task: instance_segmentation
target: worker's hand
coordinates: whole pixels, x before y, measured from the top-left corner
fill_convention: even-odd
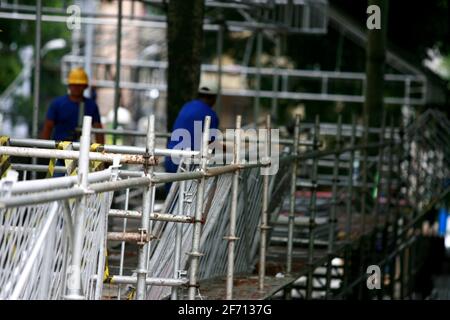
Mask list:
[[[96,143],[103,144],[105,143],[104,133],[96,133],[95,135]],[[93,123],[93,127],[95,128],[102,129],[103,127],[101,123]]]

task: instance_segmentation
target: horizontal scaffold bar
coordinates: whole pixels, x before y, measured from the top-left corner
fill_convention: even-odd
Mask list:
[[[193,223],[195,219],[191,216],[176,215],[165,213],[150,213],[150,219],[152,220],[172,222],[185,223]],[[137,219],[141,219],[142,215],[141,211],[129,210],[125,210],[111,209],[109,212],[109,217],[118,218]]]
[[[55,149],[61,141],[50,140],[34,139],[23,139],[9,138],[8,142],[9,146],[22,147],[29,147],[51,149]],[[98,145],[97,149],[99,152],[112,153],[120,153],[136,155],[143,155],[146,151],[144,147],[129,146],[117,145]],[[155,148],[154,152],[155,156],[176,156],[191,157],[199,155],[199,151],[180,150]],[[80,144],[79,142],[71,142],[73,150],[79,150]]]
[[[63,150],[41,149],[22,147],[16,147],[0,146],[0,154],[5,155],[20,157],[54,158],[61,159],[70,159],[74,160],[79,158],[79,151]],[[127,164],[145,164],[147,161],[142,155],[132,154],[115,154],[111,153],[89,152],[89,161],[98,161],[112,163],[115,158],[118,158],[120,163]],[[156,165],[157,163],[156,158],[151,157],[148,159],[148,165]]]
[[[189,281],[186,279],[182,279],[160,278],[148,278],[147,276],[146,280],[146,284],[148,285],[159,286],[180,286],[185,284]],[[111,281],[109,282],[116,284],[136,284],[137,282],[137,277],[129,276],[121,276],[115,275],[111,277]]]

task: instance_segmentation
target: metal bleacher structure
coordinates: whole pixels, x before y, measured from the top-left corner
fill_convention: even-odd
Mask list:
[[[310,299],[385,296],[401,299],[410,297],[415,272],[421,261],[418,249],[421,225],[427,213],[450,191],[444,182],[449,175],[450,124],[445,116],[434,110],[429,110],[407,125],[396,127],[384,117],[381,129],[358,126],[354,117],[351,124],[333,123],[303,123],[297,118],[293,137],[280,138],[269,117],[264,121],[266,130],[254,131],[241,125],[240,116],[236,120],[235,131],[227,135],[227,160],[224,165],[208,145],[209,129],[205,124],[201,151],[177,151],[158,146],[165,135],[155,131],[155,116],[149,116],[147,132],[133,132],[129,134],[146,137],[144,145],[98,145],[90,143],[90,119],[84,118],[81,142],[68,143],[45,140],[0,138],[0,299],[256,299],[299,298]],[[261,98],[305,100],[363,102],[364,73],[299,70],[276,68],[248,67],[254,38],[258,62],[263,38],[274,40],[278,32],[324,34],[327,30],[327,0],[206,1],[207,9],[235,10],[242,19],[221,23],[205,19],[204,28],[222,38],[225,31],[251,30],[256,35],[249,40],[249,49],[240,66],[202,65],[202,71],[220,75],[238,74],[254,85],[238,89],[219,88],[221,95],[256,97],[255,109]],[[120,60],[121,78],[118,84],[94,69],[115,65],[116,60],[73,52],[62,59],[62,80],[71,65],[88,63],[99,77],[92,81],[98,87],[116,87],[138,90],[153,88],[164,91],[166,62],[162,60]],[[401,105],[423,105],[426,95],[426,80],[421,74],[399,73],[384,76],[388,87],[401,85],[402,94],[386,98],[386,103]],[[35,7],[2,0],[1,18],[35,20]],[[123,16],[123,24],[150,29],[166,29],[165,16]],[[366,267],[377,264],[383,272],[382,290],[375,293],[366,290]],[[117,25],[117,17],[97,13],[82,15],[82,24]],[[157,171],[157,165],[167,156],[178,156],[182,159],[179,172],[171,174]],[[42,21],[66,22],[66,4],[59,8],[42,8]],[[352,81],[361,94],[331,91],[333,81]],[[155,200],[156,188],[171,181],[173,185],[162,206]],[[317,92],[301,92],[297,83],[312,80],[320,84]],[[47,172],[48,178],[28,181],[29,172]],[[147,74],[136,81],[127,77],[137,68]],[[260,88],[263,76],[273,78],[273,88]],[[49,165],[29,164],[31,158],[50,158]],[[64,166],[55,165],[54,159],[65,159]],[[159,6],[162,1],[145,1]],[[56,173],[67,175],[63,177],[50,177]],[[335,24],[338,18],[331,13],[331,19]]]
[[[56,141],[24,139],[2,139],[5,145],[0,147],[5,178],[1,180],[0,213],[1,299],[109,299],[113,298],[160,299],[259,299],[298,294],[307,299],[323,297],[345,297],[358,288],[366,288],[366,265],[378,265],[383,269],[384,294],[403,298],[408,296],[414,271],[421,261],[415,248],[424,217],[449,191],[444,182],[449,173],[449,124],[441,114],[430,109],[408,127],[399,130],[391,125],[365,130],[354,122],[350,125],[313,123],[301,125],[297,117],[294,139],[278,139],[276,131],[268,130],[257,136],[247,129],[240,129],[240,116],[233,135],[232,161],[220,164],[218,155],[210,153],[208,119],[203,134],[201,151],[181,151],[155,148],[154,116],[150,116],[146,147],[104,145],[93,151],[90,141],[90,117],[85,117],[81,142],[62,150]],[[18,157],[40,157],[66,159],[66,166],[54,171],[75,169],[76,175],[17,182],[17,171],[48,170],[47,166],[12,163]],[[177,173],[154,172],[154,167],[162,156],[181,155],[184,164]],[[155,187],[172,181],[170,193],[160,211],[155,209]],[[129,208],[129,194],[142,189],[140,206]],[[113,267],[111,244],[119,243],[120,267]],[[108,230],[108,219],[122,219],[122,231]],[[356,247],[361,250],[362,262],[357,265],[351,257]],[[124,207],[112,206],[113,198],[125,194]],[[140,222],[130,230],[131,222],[136,219]],[[113,163],[106,170],[101,163]],[[76,160],[78,166],[72,166],[67,162]]]

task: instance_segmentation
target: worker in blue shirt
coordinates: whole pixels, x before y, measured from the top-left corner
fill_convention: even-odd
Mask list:
[[[219,120],[216,113],[213,108],[217,98],[217,94],[215,89],[207,86],[201,86],[198,92],[197,99],[190,101],[183,105],[174,123],[172,130],[172,135],[168,142],[167,147],[169,149],[173,149],[182,143],[184,149],[189,148],[192,150],[200,150],[201,146],[201,139],[205,117],[211,116],[210,129],[218,129],[219,124]],[[172,157],[165,157],[165,166],[166,172],[176,172],[178,167],[178,163],[174,163]],[[179,137],[175,134],[177,129],[184,129],[188,131],[190,135],[190,141],[182,141],[183,137]],[[196,125],[201,124],[200,130],[195,130]]]
[[[95,128],[102,128],[98,106],[93,99],[85,98],[83,95],[84,90],[88,87],[88,76],[82,68],[75,68],[69,73],[68,80],[68,94],[57,98],[52,101],[46,115],[46,119],[40,137],[43,139],[53,139],[57,141],[79,141],[79,134],[76,130],[77,127],[81,126],[83,115],[92,116],[92,126]],[[104,144],[104,134],[95,134],[96,143]]]

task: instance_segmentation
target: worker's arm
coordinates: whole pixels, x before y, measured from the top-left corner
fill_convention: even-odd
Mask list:
[[[95,135],[96,143],[103,144],[105,143],[104,133],[96,133]],[[98,122],[94,122],[93,125],[94,128],[102,129],[103,128],[102,124]]]
[[[42,130],[40,136],[41,139],[44,139],[49,140],[51,136],[54,126],[54,121],[52,120],[46,119]]]

